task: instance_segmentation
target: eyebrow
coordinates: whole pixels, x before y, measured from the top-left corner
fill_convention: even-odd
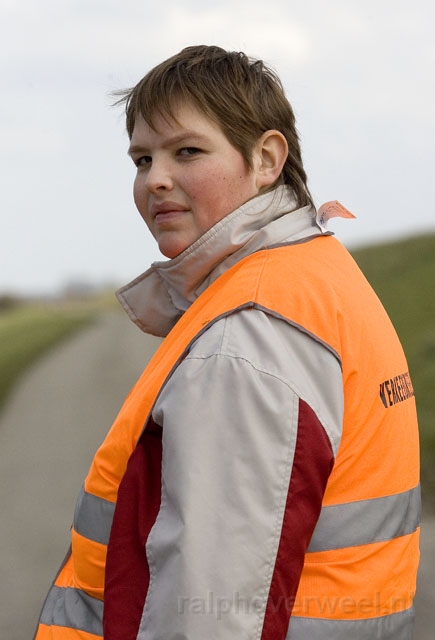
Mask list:
[[[167,147],[181,143],[187,140],[198,141],[202,141],[207,140],[207,136],[197,133],[199,132],[191,131],[187,130],[179,134],[177,134],[167,139],[164,143],[163,147]],[[148,151],[147,148],[140,144],[133,144],[135,145],[130,145],[126,153],[131,156],[132,154],[141,153]]]

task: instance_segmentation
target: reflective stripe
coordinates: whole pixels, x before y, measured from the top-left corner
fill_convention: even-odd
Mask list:
[[[421,515],[421,508],[420,485],[408,491],[389,496],[323,507],[318,521],[309,545],[308,552],[324,551],[373,543],[391,539],[414,532],[420,523]]]
[[[40,619],[40,623],[50,626],[58,626],[65,627],[82,631],[99,636],[103,636],[102,618],[103,614],[103,602],[92,597],[80,590],[73,588],[52,586],[44,604]]]
[[[115,503],[86,492],[82,486],[77,502],[74,515],[74,527],[75,531],[86,538],[102,544],[108,544],[113,517],[115,507]]]
[[[338,620],[296,617],[291,618],[286,640],[323,640],[330,638],[336,640],[373,640],[378,638],[384,640],[413,640],[414,610],[412,606],[410,609],[389,615],[373,618],[353,620]]]

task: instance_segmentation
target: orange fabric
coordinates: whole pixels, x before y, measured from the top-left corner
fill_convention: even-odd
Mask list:
[[[419,556],[419,530],[416,533],[400,537],[393,540],[337,550],[307,554],[302,575],[292,615],[306,617],[324,617],[332,619],[357,619],[368,618],[395,613],[410,608],[416,589],[415,579],[403,580],[403,576],[416,576]],[[384,576],[383,583],[380,577]]]
[[[54,585],[58,587],[74,587],[74,574],[73,559],[71,554],[54,581]]]
[[[88,594],[100,600],[103,600],[105,560],[107,552],[107,545],[100,544],[83,537],[72,529],[72,553],[68,558],[55,580],[54,583],[56,587],[72,587],[84,590]]]
[[[377,392],[382,382],[407,371],[407,363],[402,349],[385,311],[362,274],[355,267],[353,259],[335,239],[329,237],[292,247],[285,275],[291,289],[288,296],[282,297],[282,283],[280,278],[264,278],[264,288],[258,292],[263,306],[277,310],[334,349],[342,359],[345,406],[343,437],[333,471],[329,481],[324,501],[325,505],[383,496],[401,492],[415,487],[419,482],[418,431],[416,427],[415,404],[413,398],[385,410]],[[270,251],[268,268],[271,274],[281,271],[279,254],[286,252],[284,248]],[[371,322],[376,318],[376,333],[364,336],[360,313],[365,313]],[[374,346],[373,352],[379,356],[371,362],[367,342],[368,338]],[[408,460],[397,474],[397,460]],[[319,278],[318,269],[322,270]],[[297,283],[293,290],[292,283]]]
[[[72,533],[72,553],[74,572],[74,587],[81,589],[93,597],[103,601],[104,598],[104,582],[105,564],[107,552],[107,546],[88,539],[80,535],[73,528]]]
[[[38,628],[37,640],[103,640],[101,636],[88,633],[84,631],[58,626],[48,626],[44,624],[40,624]]]
[[[380,497],[408,490],[416,486],[419,480],[418,437],[414,402],[412,398],[388,408],[383,405],[378,394],[379,385],[407,371],[406,360],[384,309],[347,251],[332,237],[323,236],[307,242],[258,252],[242,260],[213,283],[184,314],[161,345],[126,400],[107,437],[96,454],[85,482],[86,492],[114,502],[129,458],[141,434],[158,393],[188,346],[207,325],[223,315],[245,307],[258,307],[285,318],[336,352],[342,361],[345,404],[343,437],[322,504],[327,505]],[[394,576],[400,575],[400,593],[412,593],[418,553],[418,533],[391,542],[329,552],[316,559],[319,554],[309,554],[301,579],[300,592],[304,598],[326,597],[361,599],[366,592],[353,587],[351,572],[367,576],[367,597],[371,598],[378,581],[378,567],[391,566],[391,583],[380,587],[382,604],[388,600],[388,592],[397,593]],[[105,547],[83,538],[73,531],[74,576],[71,562],[67,563],[55,584],[77,586],[99,599],[103,598]],[[377,333],[366,335],[363,316],[375,322]],[[376,360],[372,362],[367,342],[375,344]],[[407,561],[401,559],[401,552],[411,554]],[[309,612],[317,607],[314,599]],[[397,460],[403,461],[398,471]]]

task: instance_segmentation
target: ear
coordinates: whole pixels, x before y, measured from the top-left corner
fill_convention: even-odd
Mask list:
[[[288,145],[285,137],[279,130],[268,130],[262,134],[255,144],[253,155],[253,165],[256,176],[256,185],[259,192],[264,190],[273,185],[279,179],[284,165],[288,156]]]

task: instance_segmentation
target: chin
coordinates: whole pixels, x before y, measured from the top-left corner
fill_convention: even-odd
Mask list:
[[[189,245],[175,244],[171,243],[170,245],[165,243],[159,243],[159,250],[162,255],[169,259],[175,258],[183,252]]]

